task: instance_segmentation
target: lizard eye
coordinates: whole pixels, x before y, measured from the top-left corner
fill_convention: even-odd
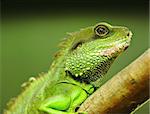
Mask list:
[[[109,33],[109,29],[105,26],[103,25],[99,25],[95,27],[94,30],[96,34],[96,35],[100,36],[104,36]]]

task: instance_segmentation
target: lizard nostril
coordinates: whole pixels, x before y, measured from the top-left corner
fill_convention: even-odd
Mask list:
[[[129,31],[127,34],[128,38],[130,35]]]

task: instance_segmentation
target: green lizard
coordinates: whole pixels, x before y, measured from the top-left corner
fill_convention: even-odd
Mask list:
[[[57,53],[49,71],[36,78],[30,78],[29,81],[23,84],[24,88],[23,92],[17,97],[12,100],[8,103],[8,108],[4,112],[4,114],[78,114],[76,111],[81,104],[100,86],[100,82],[103,77],[107,72],[111,65],[118,55],[124,51],[129,46],[131,39],[132,34],[128,28],[119,26],[113,26],[107,23],[102,22],[92,26],[82,29],[78,32],[71,33],[61,44],[61,50]]]

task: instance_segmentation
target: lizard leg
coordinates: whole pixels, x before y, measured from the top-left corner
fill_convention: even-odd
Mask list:
[[[55,91],[59,93],[57,93],[52,96],[51,97],[46,99],[41,105],[39,109],[40,110],[48,113],[49,114],[79,114],[75,112],[76,107],[78,107],[87,97],[87,93],[80,87],[75,85],[63,83],[64,84],[60,84],[56,86],[57,90],[59,87],[59,91]]]
[[[76,108],[79,108],[80,104],[86,99],[88,95],[87,94],[83,89],[81,89],[79,94],[75,96],[77,97],[74,97],[72,103],[69,108],[68,111],[70,112],[74,112]],[[88,114],[85,112],[81,112],[78,114]]]
[[[45,100],[40,106],[39,110],[46,112],[49,114],[66,114],[68,113],[64,112],[63,111],[68,109],[70,105],[71,101],[70,97],[65,95],[56,95],[58,96],[53,96]]]

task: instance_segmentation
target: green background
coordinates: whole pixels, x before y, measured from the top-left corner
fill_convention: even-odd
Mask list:
[[[124,53],[115,61],[107,75],[106,81],[107,80],[122,69],[129,64],[144,52],[148,47],[148,32],[149,23],[148,10],[146,5],[142,7],[139,5],[134,7],[127,10],[120,7],[118,8],[113,8],[110,3],[111,8],[95,8],[94,10],[90,10],[91,8],[87,7],[82,9],[82,7],[66,8],[60,8],[60,10],[49,10],[45,13],[39,12],[26,12],[21,13],[17,10],[14,10],[13,12],[5,10],[3,18],[1,25],[1,82],[1,111],[5,107],[6,103],[10,98],[15,96],[19,94],[21,90],[20,86],[23,82],[27,81],[29,77],[38,75],[38,73],[48,71],[50,65],[53,59],[53,55],[58,49],[58,45],[61,40],[66,37],[66,32],[71,32],[80,30],[80,29],[88,26],[93,25],[99,22],[104,21],[114,25],[122,25],[126,26],[133,32],[133,36],[131,44],[127,51]],[[140,109],[135,114],[148,114],[148,102]],[[12,10],[8,6],[4,9]],[[88,10],[84,10],[87,8]]]

